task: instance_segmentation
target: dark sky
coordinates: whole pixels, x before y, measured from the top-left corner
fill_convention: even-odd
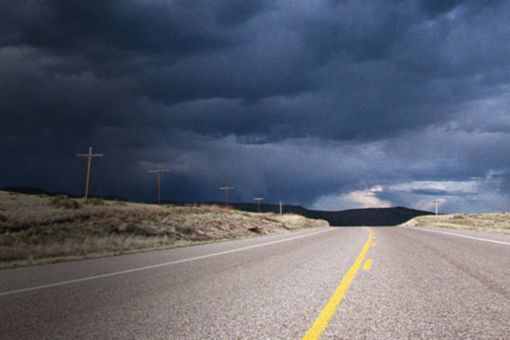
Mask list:
[[[83,192],[86,162],[74,156],[91,146],[106,156],[94,162],[92,192],[143,200],[154,199],[155,179],[147,170],[161,166],[172,170],[163,178],[163,198],[189,201],[221,200],[220,185],[234,185],[233,200],[250,202],[254,196],[264,196],[268,202],[284,201],[313,208],[334,210],[360,207],[401,205],[431,210],[434,199],[439,198],[443,212],[507,210],[510,206],[510,46],[509,1],[346,1],[271,1],[259,0],[161,1],[152,0],[51,1],[0,1],[0,185],[34,186],[53,191]]]

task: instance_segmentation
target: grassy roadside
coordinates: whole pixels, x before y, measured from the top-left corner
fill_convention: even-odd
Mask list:
[[[463,230],[467,230],[487,232],[495,232],[510,235],[510,213],[484,213],[482,214],[463,214],[441,215],[436,216],[434,215],[423,216],[417,217],[401,225],[403,226],[433,227],[440,228]]]
[[[239,211],[216,206],[189,206],[181,207],[166,205],[160,206],[156,205],[97,200],[93,199],[86,202],[62,196],[51,197],[19,194],[0,191],[0,268],[19,266],[95,257],[116,255],[150,250],[171,248],[196,244],[252,237],[259,235],[278,234],[300,229],[327,226],[327,222],[320,220],[312,220],[296,215],[278,215],[270,213],[259,214]]]

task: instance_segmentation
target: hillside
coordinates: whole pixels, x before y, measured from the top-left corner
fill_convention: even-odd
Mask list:
[[[431,227],[464,230],[469,230],[489,232],[496,232],[510,235],[510,213],[486,213],[482,214],[461,214],[422,216],[413,219],[401,225],[406,226]]]
[[[143,250],[165,248],[222,240],[244,238],[259,235],[276,234],[304,228],[327,226],[327,222],[308,219],[297,215],[278,215],[270,213],[258,214],[215,206],[189,206],[157,205],[93,199],[88,201],[62,196],[30,195],[0,191],[0,267],[47,262],[85,257],[112,255]]]

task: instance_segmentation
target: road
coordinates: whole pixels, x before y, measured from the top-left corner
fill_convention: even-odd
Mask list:
[[[299,339],[303,337],[329,339],[429,339],[433,338],[456,339],[473,338],[510,339],[510,241],[508,237],[485,235],[480,239],[408,228],[363,228],[331,228],[306,230],[295,233],[131,255],[0,271],[0,338],[6,339]],[[472,232],[469,237],[480,237]]]

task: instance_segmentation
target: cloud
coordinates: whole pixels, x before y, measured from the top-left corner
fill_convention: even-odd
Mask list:
[[[493,210],[504,211],[510,201],[510,197],[507,192],[498,190],[502,185],[503,174],[496,171],[489,171],[484,177],[472,178],[468,180],[448,181],[418,181],[398,183],[390,185],[385,188],[385,195],[407,203],[408,205],[417,209],[435,211],[435,200],[439,201],[439,206],[443,212],[454,212],[458,211],[469,212],[485,212]]]
[[[410,192],[423,195],[447,195],[456,194],[460,195],[475,194],[478,188],[479,180],[470,180],[468,181],[417,181],[406,183],[401,183],[388,186],[388,189],[396,192],[401,191],[406,192]]]
[[[384,200],[378,197],[378,194],[385,190],[380,186],[375,186],[369,189],[353,191],[345,194],[324,196],[320,197],[313,203],[312,208],[320,210],[338,210],[364,208],[380,208],[391,207],[392,205],[391,201]]]
[[[366,190],[354,191],[342,196],[341,200],[345,201],[351,204],[357,208],[380,208],[393,206],[391,202],[380,199],[376,194],[383,192],[383,188],[381,186],[377,186]]]

